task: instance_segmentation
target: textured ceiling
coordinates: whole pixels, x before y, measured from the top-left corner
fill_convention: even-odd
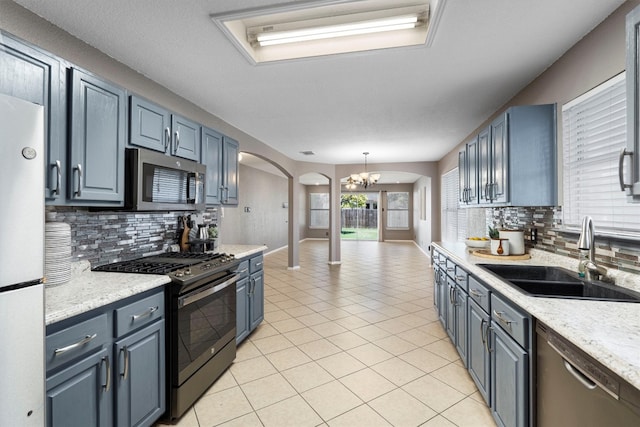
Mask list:
[[[362,162],[362,151],[370,151],[369,163],[391,162],[438,161],[482,122],[618,7],[623,0],[447,0],[432,46],[382,50],[363,54],[342,55],[254,66],[244,58],[209,19],[209,15],[290,2],[269,0],[193,0],[178,2],[174,0],[16,0],[16,2],[293,159],[333,164],[356,164]],[[312,158],[299,154],[304,150],[312,150],[317,154]],[[388,0],[389,6],[402,2]]]

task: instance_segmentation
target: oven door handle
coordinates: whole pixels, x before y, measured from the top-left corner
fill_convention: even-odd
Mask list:
[[[178,298],[178,308],[183,307],[198,301],[220,291],[237,282],[239,275],[234,275],[229,278],[223,282],[203,289],[198,289],[198,290],[184,296]]]

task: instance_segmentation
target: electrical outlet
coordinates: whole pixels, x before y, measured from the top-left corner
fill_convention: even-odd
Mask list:
[[[244,211],[245,213],[249,213],[251,212],[251,208],[249,207],[244,207]]]

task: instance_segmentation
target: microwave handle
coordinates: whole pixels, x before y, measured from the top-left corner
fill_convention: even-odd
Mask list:
[[[200,174],[196,172],[188,174],[187,185],[187,201],[192,201],[197,204],[201,198],[199,192],[201,180],[200,178]],[[192,189],[192,183],[194,184],[193,186],[194,190],[194,194],[190,194],[192,193],[191,187]]]

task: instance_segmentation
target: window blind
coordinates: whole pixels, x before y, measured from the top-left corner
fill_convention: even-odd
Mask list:
[[[409,192],[387,192],[387,229],[408,229],[409,225]]]
[[[631,234],[640,233],[640,218],[636,206],[627,203],[625,193],[620,191],[618,179],[618,158],[621,149],[626,146],[626,97],[625,74],[622,73],[563,106],[563,191],[564,195],[563,214],[565,227],[570,228],[579,227],[584,216],[591,216],[598,231]]]
[[[441,185],[441,237],[443,241],[454,241],[466,239],[466,209],[458,209],[458,192],[459,190],[458,167],[443,175],[442,174]]]

